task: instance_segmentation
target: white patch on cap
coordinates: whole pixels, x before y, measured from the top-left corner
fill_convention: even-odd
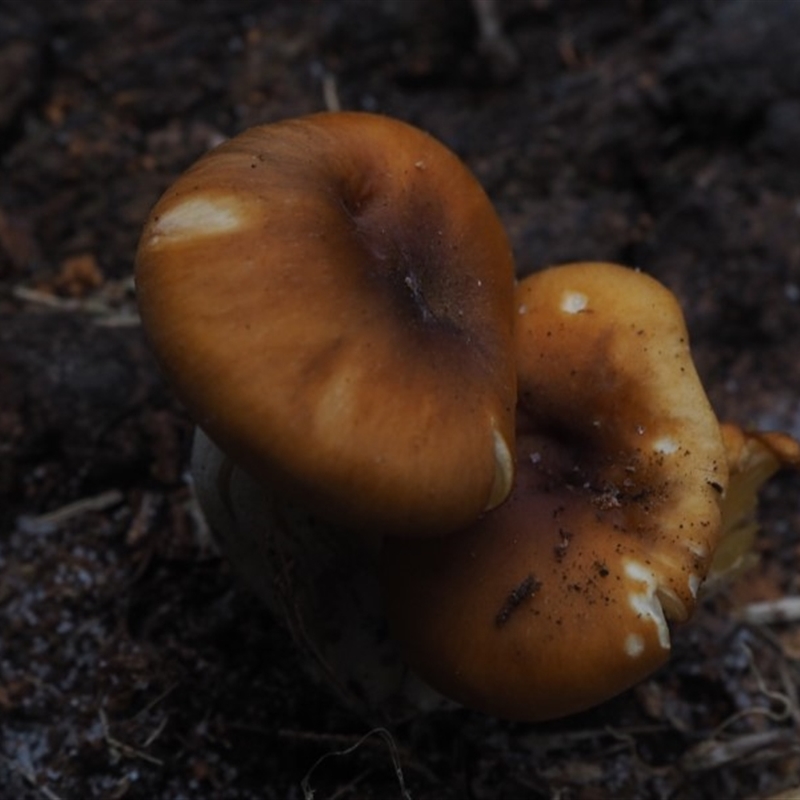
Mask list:
[[[653,449],[656,453],[663,454],[672,454],[678,451],[680,445],[673,438],[666,436],[660,438],[654,442]]]
[[[707,558],[708,552],[707,547],[700,543],[689,540],[685,540],[684,543],[686,549],[698,558],[703,559]]]
[[[489,498],[485,510],[490,510],[504,501],[511,490],[514,477],[514,458],[508,444],[493,422],[493,445],[495,465],[495,475]]]
[[[235,199],[228,197],[194,197],[186,200],[165,212],[153,225],[151,243],[155,243],[162,238],[177,240],[189,238],[211,236],[236,230],[242,226],[243,220],[239,210],[239,204]]]
[[[688,617],[688,612],[684,603],[676,593],[671,589],[665,586],[662,586],[657,589],[656,594],[665,615],[668,619],[675,621],[685,621]]]
[[[624,568],[626,576],[632,581],[642,585],[642,590],[638,591],[631,589],[628,597],[630,606],[640,618],[650,620],[656,628],[659,642],[663,649],[670,650],[670,634],[660,599],[657,595],[658,585],[656,578],[652,571],[643,565],[633,561],[627,561]]]
[[[588,306],[589,299],[585,294],[575,291],[565,292],[562,297],[561,304],[561,310],[570,314],[576,314],[585,310]]]
[[[644,652],[645,646],[644,640],[639,634],[631,633],[625,638],[624,647],[625,653],[632,658],[637,658]]]

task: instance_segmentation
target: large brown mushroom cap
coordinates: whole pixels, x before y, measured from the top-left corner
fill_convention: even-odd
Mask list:
[[[692,611],[720,534],[720,498],[728,482],[726,452],[717,422],[692,364],[685,326],[678,305],[669,291],[642,273],[607,264],[582,264],[550,269],[527,278],[519,285],[517,340],[520,396],[515,487],[509,500],[466,531],[432,541],[385,541],[384,564],[388,613],[410,663],[437,689],[471,707],[506,717],[533,720],[563,715],[594,705],[637,682],[666,660],[670,647],[670,621],[684,621]]]
[[[513,262],[506,235],[483,190],[460,161],[432,137],[406,124],[367,113],[322,114],[252,129],[214,150],[188,170],[157,203],[144,230],[137,256],[137,287],[143,323],[155,350],[180,398],[210,438],[253,476],[290,492],[335,522],[375,533],[436,534],[465,525],[507,495],[512,481],[513,419],[516,393],[513,354]]]

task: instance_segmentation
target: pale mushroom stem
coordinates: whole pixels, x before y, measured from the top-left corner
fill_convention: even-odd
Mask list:
[[[217,542],[238,573],[290,634],[299,653],[301,666],[313,679],[332,689],[346,707],[373,721],[402,717],[409,713],[450,707],[454,705],[412,674],[387,633],[377,572],[367,552],[330,525],[316,520],[310,510],[279,497],[240,469],[198,428],[195,435],[191,464],[195,494]]]

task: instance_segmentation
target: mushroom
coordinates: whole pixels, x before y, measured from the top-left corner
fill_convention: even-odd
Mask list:
[[[512,484],[516,372],[513,350],[513,258],[504,230],[481,186],[451,151],[428,135],[402,122],[365,113],[328,113],[252,128],[199,159],[159,200],[145,226],[137,253],[137,293],[144,328],[167,377],[198,425],[191,467],[200,504],[233,564],[287,626],[305,656],[304,663],[352,706],[386,707],[399,695],[437,703],[440,698],[416,683],[387,638],[373,558],[384,535],[437,535],[464,527],[506,497]]]
[[[800,463],[800,445],[787,437],[719,426],[694,369],[680,309],[667,289],[639,272],[608,264],[578,264],[544,270],[515,286],[509,242],[487,197],[462,163],[442,145],[414,127],[373,114],[329,113],[253,128],[201,158],[160,199],[146,223],[137,254],[137,290],[144,328],[168,378],[198,424],[191,464],[197,498],[233,564],[286,625],[304,655],[303,664],[354,709],[390,718],[414,709],[465,705],[504,717],[537,720],[593,706],[634,683],[667,660],[672,626],[689,618],[705,581],[744,564],[758,486],[777,466]]]
[[[177,393],[210,440],[259,481],[299,499],[328,520],[377,541],[389,531],[418,536],[460,529],[506,497],[511,487],[516,388],[513,352],[513,258],[503,227],[480,185],[453,153],[430,136],[402,122],[366,113],[324,113],[247,130],[199,160],[159,200],[146,223],[137,253],[136,282],[142,320],[156,354]]]
[[[689,619],[723,533],[723,513],[730,511],[729,527],[735,528],[768,471],[753,470],[756,459],[741,465],[748,498],[741,509],[730,495],[729,456],[734,448],[726,442],[694,368],[681,310],[669,290],[642,273],[609,264],[587,263],[552,268],[524,279],[517,290],[517,334],[519,397],[515,486],[507,502],[458,534],[424,541],[386,539],[383,554],[383,573],[389,619],[408,663],[434,688],[465,705],[506,718],[536,720],[557,717],[588,708],[630,687],[666,661],[670,651],[672,625]],[[770,445],[770,469],[785,460],[785,453]]]

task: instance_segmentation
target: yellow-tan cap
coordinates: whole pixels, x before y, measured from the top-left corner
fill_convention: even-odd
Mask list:
[[[666,660],[670,650],[670,623],[683,621],[691,615],[720,534],[720,499],[728,483],[728,460],[718,424],[692,363],[686,329],[677,301],[667,289],[645,274],[613,265],[589,263],[547,269],[522,281],[517,292],[519,402],[515,484],[510,500],[464,531],[443,538],[421,541],[386,540],[383,565],[390,622],[412,666],[439,691],[473,708],[509,718],[539,720],[568,714],[601,702],[645,677]]]

